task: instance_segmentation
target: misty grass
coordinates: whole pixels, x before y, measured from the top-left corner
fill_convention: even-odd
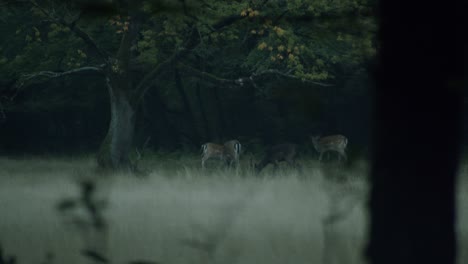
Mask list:
[[[299,161],[304,166],[302,171],[292,170],[283,166],[275,173],[270,166],[257,177],[252,170],[251,161],[258,157],[243,157],[240,170],[222,168],[216,161],[209,162],[207,170],[201,170],[199,155],[169,155],[154,154],[145,156],[139,165],[149,171],[147,178],[136,178],[130,174],[120,173],[112,177],[99,177],[94,169],[95,165],[92,157],[0,159],[0,206],[4,213],[0,219],[0,241],[8,254],[17,254],[20,263],[39,262],[48,251],[54,254],[56,263],[83,263],[86,259],[79,253],[86,245],[81,232],[66,224],[54,208],[59,199],[80,195],[76,182],[84,178],[96,178],[100,197],[107,199],[110,205],[104,212],[109,225],[108,243],[106,253],[112,263],[123,263],[137,259],[153,260],[162,263],[322,263],[326,246],[324,242],[326,235],[328,247],[334,251],[332,256],[337,263],[365,263],[361,253],[365,246],[368,222],[365,204],[369,186],[366,181],[367,165],[366,161],[358,161],[344,172],[347,177],[345,181],[328,180],[327,172],[319,169],[315,158],[305,158]],[[464,165],[460,169],[458,189],[458,211],[459,263],[466,263],[468,259],[468,205],[468,166]],[[342,219],[324,228],[323,221],[331,211],[352,208]]]

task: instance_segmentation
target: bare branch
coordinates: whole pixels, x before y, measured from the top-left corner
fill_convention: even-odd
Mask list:
[[[274,75],[278,75],[287,78],[298,80],[304,83],[308,83],[320,86],[326,86],[324,87],[334,86],[334,84],[331,84],[325,83],[309,80],[290,74],[290,71],[285,73],[278,70],[270,69],[257,73],[253,73],[252,76],[253,78],[258,77],[263,75],[267,75],[271,74]]]
[[[281,76],[287,78],[298,80],[305,83],[309,83],[320,86],[335,86],[332,84],[322,83],[320,82],[304,79],[291,74],[290,75],[290,71],[286,72],[282,72],[278,70],[271,69],[262,71],[258,73],[254,73],[247,77],[242,77],[235,79],[227,79],[219,77],[213,74],[207,72],[201,71],[190,66],[180,63],[179,66],[184,69],[199,77],[218,83],[223,84],[228,84],[238,86],[242,86],[246,83],[250,83],[257,88],[255,81],[255,79],[260,77],[264,75],[276,75]]]
[[[91,72],[100,73],[104,72],[102,70],[103,65],[96,67],[89,66],[78,68],[63,72],[43,71],[38,72],[30,74],[26,74],[21,77],[16,84],[16,87],[19,88],[23,87],[26,83],[34,80],[40,78],[50,79],[55,78],[61,77],[69,75],[84,73]]]
[[[241,78],[236,80],[222,78],[207,72],[201,71],[190,66],[185,64],[179,63],[178,65],[179,67],[184,69],[201,78],[208,79],[214,82],[222,84],[227,84],[239,86],[242,86],[245,78]]]

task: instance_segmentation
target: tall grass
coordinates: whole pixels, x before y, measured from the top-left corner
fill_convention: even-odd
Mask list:
[[[19,263],[40,263],[49,251],[54,257],[56,263],[84,263],[86,258],[80,251],[89,246],[91,233],[71,220],[87,218],[86,209],[77,207],[67,219],[56,208],[58,201],[80,196],[79,182],[85,179],[97,179],[98,199],[105,199],[108,204],[103,211],[108,226],[104,253],[111,263],[125,263],[131,260],[150,260],[164,263],[365,263],[362,252],[365,247],[368,217],[365,203],[368,188],[366,179],[367,165],[365,161],[356,162],[352,167],[339,172],[345,176],[340,180],[330,177],[337,172],[332,170],[321,170],[313,159],[301,159],[302,171],[294,170],[284,167],[275,172],[268,167],[258,176],[254,174],[249,157],[244,158],[239,170],[223,168],[213,160],[205,171],[201,170],[199,156],[171,154],[146,157],[140,165],[151,172],[146,178],[136,178],[123,172],[112,177],[100,177],[94,173],[94,163],[90,157],[76,158],[60,158],[0,159],[0,243],[8,254],[18,256]],[[458,187],[458,211],[459,263],[468,263],[468,166],[461,166]]]

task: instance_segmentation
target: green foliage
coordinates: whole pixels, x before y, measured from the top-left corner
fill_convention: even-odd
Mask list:
[[[318,0],[265,1],[261,0],[239,1],[186,1],[185,9],[182,2],[160,1],[142,1],[139,34],[130,48],[139,73],[143,75],[182,48],[194,33],[201,39],[184,63],[193,64],[196,69],[201,63],[215,75],[225,78],[234,78],[268,70],[278,70],[304,80],[329,81],[362,68],[365,62],[376,55],[375,38],[376,26],[375,19],[365,14],[369,9],[369,0],[336,0],[332,1]],[[16,79],[23,74],[44,70],[61,71],[99,64],[103,62],[73,29],[47,17],[51,14],[66,21],[74,21],[79,11],[73,4],[52,1],[40,8],[25,5],[9,7],[0,11],[7,23],[0,24],[1,33],[3,37],[0,41],[0,79]],[[119,15],[81,18],[75,25],[88,35],[100,49],[115,57],[120,46],[122,38],[128,31],[133,20],[126,12]],[[235,22],[216,29],[212,27],[223,21],[227,18],[237,18]]]
[[[259,71],[270,68],[280,69],[286,71],[292,71],[297,77],[310,80],[326,80],[336,77],[331,72],[336,65],[345,65],[349,68],[357,67],[369,58],[375,55],[375,48],[372,42],[375,32],[375,22],[367,17],[354,14],[363,8],[364,1],[303,1],[297,0],[284,3],[271,4],[258,12],[261,18],[251,21],[245,26],[250,28],[250,32],[258,47],[250,51],[243,66],[250,71]]]
[[[140,53],[137,59],[141,63],[151,65],[156,65],[158,61],[157,57],[158,55],[158,50],[157,43],[160,38],[157,34],[157,33],[152,30],[145,30],[141,32],[141,33],[143,37],[139,40],[137,44],[137,48]]]

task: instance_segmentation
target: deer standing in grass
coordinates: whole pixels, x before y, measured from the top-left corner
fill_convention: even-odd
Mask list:
[[[206,143],[201,146],[202,152],[202,163],[201,161],[202,168],[205,168],[205,164],[207,160],[211,159],[216,158],[220,160],[230,166],[235,162],[237,167],[239,165],[239,161],[241,149],[241,143],[237,140],[231,140],[221,145],[213,143]]]
[[[292,167],[296,166],[295,160],[297,156],[297,144],[284,143],[284,144],[275,145],[267,149],[266,153],[262,159],[259,163],[255,164],[255,169],[257,173],[258,173],[269,164],[273,164],[275,171],[277,168],[279,162],[284,161],[288,163]]]
[[[239,162],[240,156],[242,150],[242,146],[238,140],[231,140],[224,143],[224,147],[226,159],[226,161],[230,167],[234,163],[235,163],[237,168],[239,166]]]
[[[324,153],[329,152],[338,152],[338,160],[341,161],[342,156],[346,162],[347,156],[345,152],[348,143],[348,139],[342,135],[331,135],[323,137],[317,136],[311,136],[312,142],[316,150],[319,154],[319,162],[321,162]]]

